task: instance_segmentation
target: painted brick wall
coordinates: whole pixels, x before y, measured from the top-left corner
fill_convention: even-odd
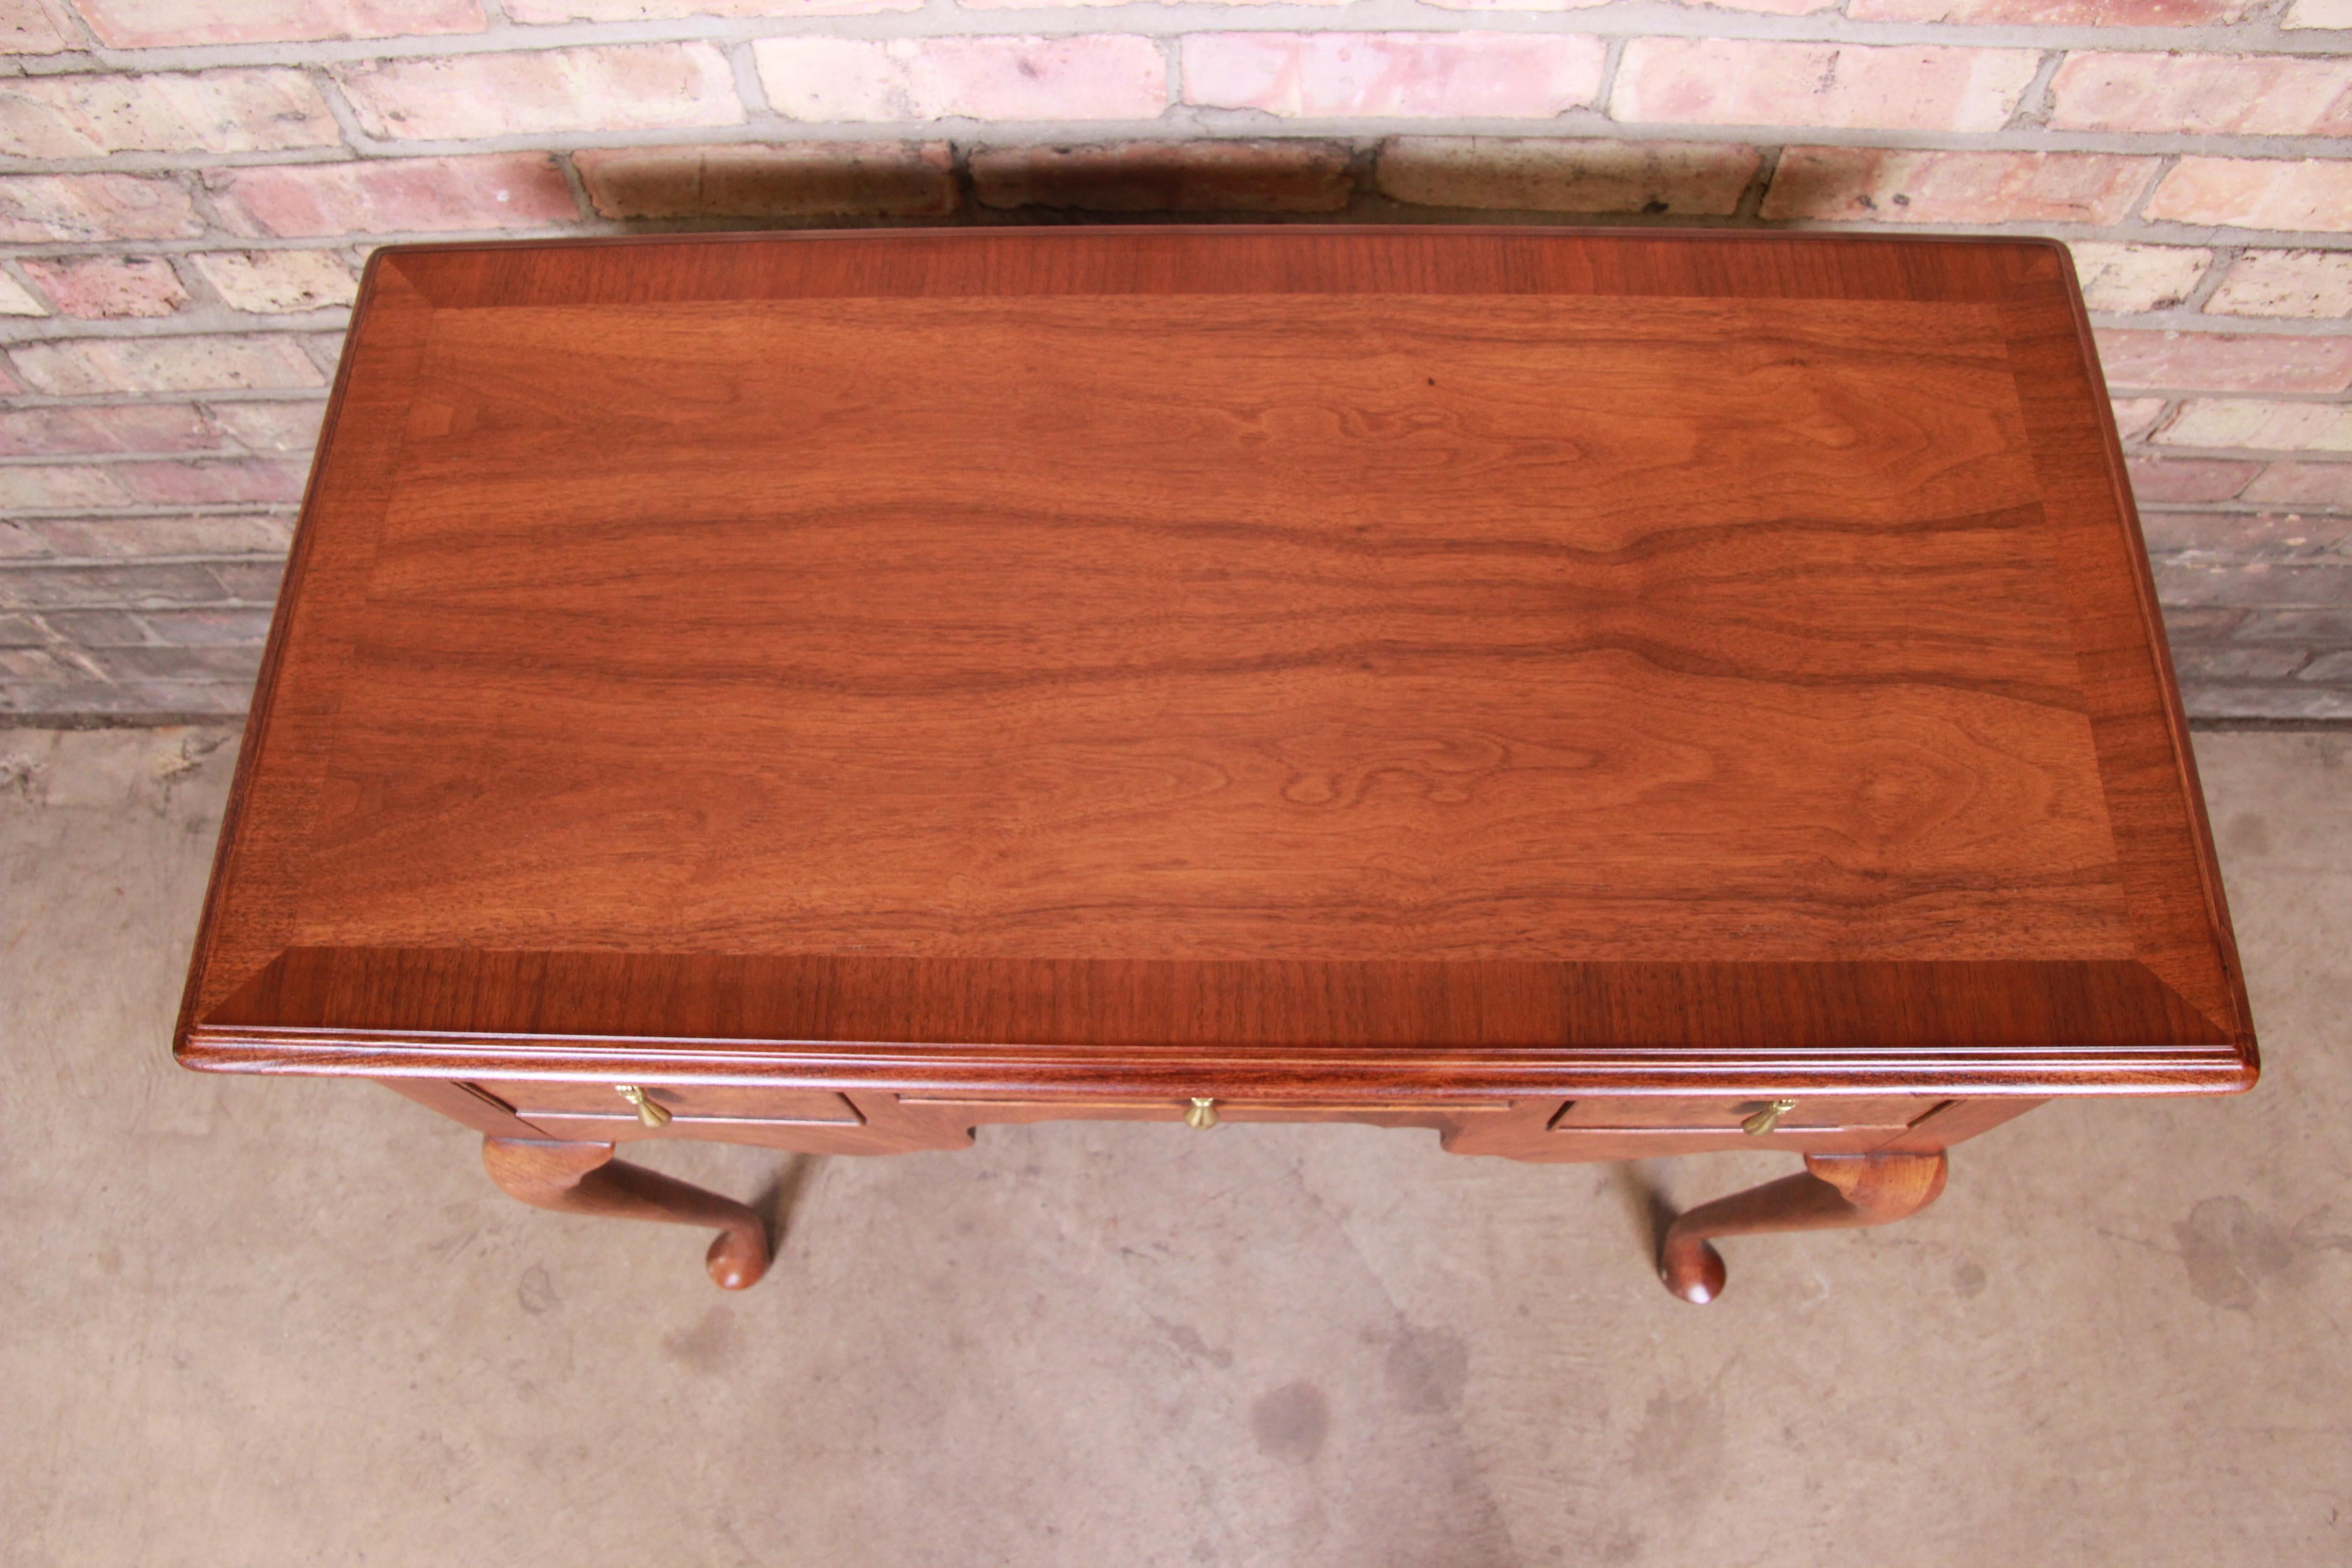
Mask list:
[[[2352,719],[2352,0],[1329,0],[1318,4],[863,0],[0,0],[0,713],[142,717],[237,712],[245,703],[359,263],[387,240],[783,225],[1074,221],[1122,215],[1759,226],[2049,234],[2073,243],[2096,318],[2192,712],[2207,718]]]

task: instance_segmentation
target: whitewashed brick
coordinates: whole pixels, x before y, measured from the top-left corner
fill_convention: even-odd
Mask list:
[[[2341,135],[2352,132],[2352,61],[2268,56],[2078,51],[2068,56],[2052,82],[2052,129],[2203,134]]]
[[[1594,37],[1465,31],[1451,33],[1226,33],[1188,35],[1181,44],[1185,102],[1209,107],[1256,110],[1284,117],[1457,117],[1547,119],[1594,102],[1606,57],[1602,41]]]
[[[1156,119],[1167,104],[1167,68],[1158,43],[1143,37],[1079,35],[1060,37],[985,37],[871,40],[815,37],[765,38],[753,45],[758,71],[772,108],[789,119],[811,121],[903,121],[951,118],[1049,121]]]
[[[349,268],[331,252],[313,250],[270,250],[244,252],[202,253],[192,258],[197,269],[226,303],[238,310],[259,313],[294,312],[350,304],[356,296],[356,280]]]
[[[2196,287],[2212,260],[2212,253],[2206,249],[2143,245],[2076,242],[2070,247],[2086,301],[2093,310],[2121,313],[2148,311],[2176,306]]]
[[[1636,38],[1626,46],[1612,95],[1610,113],[1619,121],[1675,124],[1778,125],[1985,132],[2000,128],[2014,110],[2040,65],[2036,51],[1919,46],[1885,47],[1727,39]]]
[[[244,153],[334,144],[341,135],[325,102],[305,74],[288,70],[219,70],[200,73],[16,79],[0,96],[0,154],[33,158],[77,158],[137,151]]]
[[[2146,208],[2148,218],[2203,225],[2224,225],[2272,230],[2352,231],[2352,162],[2316,159],[2267,160],[2190,156],[2182,158],[2159,185]]]
[[[1810,218],[1872,222],[1984,224],[2017,220],[2104,225],[2123,219],[2158,163],[2155,159],[2109,154],[1961,151],[1916,151],[1841,146],[1786,148],[1760,211],[1766,219]]]
[[[46,307],[12,277],[0,271],[0,315],[38,317],[48,313]]]
[[[2120,438],[2127,442],[2137,440],[2147,434],[2161,416],[2168,404],[2167,400],[2159,397],[2114,399],[2111,405]]]
[[[1398,200],[1433,206],[1526,211],[1725,216],[1732,213],[1763,160],[1758,149],[1745,144],[1677,142],[1632,142],[1601,139],[1402,137],[1386,142],[1379,156],[1376,176],[1381,192]]]
[[[2310,250],[2249,252],[2241,256],[2205,307],[2208,312],[2249,316],[2331,318],[2352,314],[2352,253]]]
[[[20,345],[12,352],[16,369],[36,390],[55,395],[323,386],[325,378],[300,348],[280,334],[125,339],[79,339]]]
[[[2352,452],[2352,405],[2332,403],[2308,403],[2245,399],[2203,399],[2188,402],[2154,440],[2160,445],[2301,451]]]
[[[42,0],[0,0],[0,55],[27,55],[53,53],[76,46],[67,24]]]
[[[106,173],[59,175],[33,174],[0,176],[0,241],[19,243],[50,241],[82,242],[179,237],[201,233],[203,225],[186,194],[173,179]]]
[[[121,48],[319,40],[482,31],[488,23],[478,0],[78,0],[79,10],[103,42]]]
[[[20,263],[58,311],[83,319],[137,318],[170,315],[188,299],[170,263],[160,257],[88,256],[50,259],[28,259]]]
[[[715,47],[694,43],[603,47],[397,59],[336,68],[334,73],[367,134],[380,139],[440,141],[588,130],[663,129],[740,123],[744,115],[729,64]]]

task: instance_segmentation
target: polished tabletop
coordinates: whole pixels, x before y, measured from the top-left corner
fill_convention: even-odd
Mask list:
[[[376,254],[347,348],[249,731],[180,1035],[191,1065],[358,1072],[698,1063],[843,1082],[1129,1085],[1188,1076],[1486,1092],[1617,1082],[1760,1062],[1820,1084],[2214,1089],[2251,1078],[2254,1040],[2144,556],[2080,301],[2063,247],[2035,240],[1301,226],[909,231],[397,247]]]

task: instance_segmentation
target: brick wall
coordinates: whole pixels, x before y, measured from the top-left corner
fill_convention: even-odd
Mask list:
[[[0,0],[0,713],[142,718],[242,710],[360,261],[387,240],[782,225],[1073,221],[1111,215],[1759,226],[2051,234],[2073,243],[2096,318],[2193,715],[2352,720],[2352,0],[1329,0],[1321,4],[1059,4],[1034,0]]]

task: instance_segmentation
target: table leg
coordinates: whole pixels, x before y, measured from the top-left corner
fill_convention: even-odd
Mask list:
[[[1945,1152],[1805,1156],[1806,1172],[1708,1203],[1675,1217],[1664,1232],[1659,1259],[1661,1275],[1671,1292],[1696,1304],[1709,1301],[1723,1290],[1726,1265],[1706,1238],[1720,1236],[1874,1226],[1904,1218],[1926,1207],[1942,1192],[1948,1169]]]
[[[707,1254],[708,1271],[721,1288],[740,1290],[758,1281],[770,1263],[770,1247],[761,1219],[744,1205],[646,1168],[613,1161],[614,1146],[607,1142],[526,1141],[486,1136],[483,1161],[492,1180],[509,1195],[532,1205],[554,1210],[721,1227]]]

